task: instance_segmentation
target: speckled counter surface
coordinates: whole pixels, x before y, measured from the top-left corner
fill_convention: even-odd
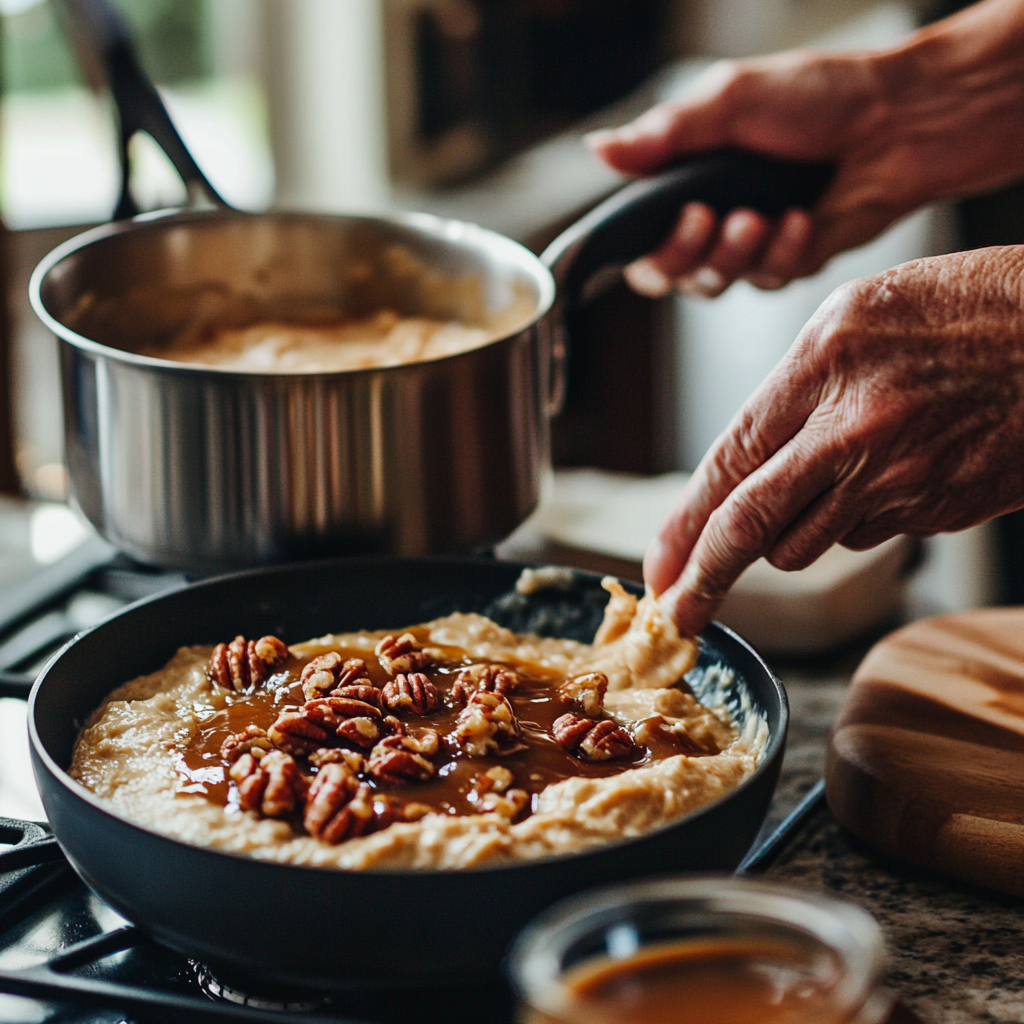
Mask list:
[[[977,889],[881,856],[841,831],[825,807],[806,823],[776,863],[765,873],[766,878],[851,899],[869,910],[880,922],[889,945],[889,985],[907,1005],[928,1024],[972,1024],[979,1021],[1024,1024],[1024,902]],[[791,698],[792,723],[785,765],[768,824],[777,824],[822,775],[829,727],[841,705],[848,681],[863,651],[858,649],[825,666],[793,668],[776,666]]]

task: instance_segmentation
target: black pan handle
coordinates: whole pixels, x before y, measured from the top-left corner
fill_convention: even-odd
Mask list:
[[[174,125],[160,96],[139,65],[128,25],[107,0],[59,0],[59,9],[68,27],[87,74],[99,64],[105,76],[118,112],[119,124],[119,153],[121,169],[121,192],[113,218],[120,219],[133,216],[140,211],[131,194],[128,146],[132,137],[139,131],[147,132],[166,154],[185,184],[190,206],[229,207],[208,180],[191,155]]]
[[[682,207],[693,200],[709,204],[720,216],[740,207],[751,208],[773,218],[794,207],[811,208],[829,186],[835,169],[828,163],[794,163],[739,150],[727,150],[695,156],[661,173],[632,182],[603,202],[552,242],[541,256],[555,278],[558,298],[548,326],[550,332],[549,413],[556,416],[564,400],[565,370],[569,337],[568,318],[616,279],[623,266],[659,247],[671,231]]]

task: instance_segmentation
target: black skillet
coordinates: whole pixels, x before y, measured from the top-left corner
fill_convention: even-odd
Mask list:
[[[699,667],[720,663],[736,673],[734,714],[741,726],[751,708],[765,717],[771,734],[758,769],[742,786],[700,811],[652,833],[582,854],[469,870],[344,871],[277,864],[189,845],[119,819],[65,773],[80,725],[114,686],[162,666],[180,645],[273,633],[291,643],[332,631],[403,626],[456,610],[483,611],[513,629],[591,640],[607,597],[595,575],[579,573],[569,590],[544,590],[525,598],[514,593],[521,566],[488,560],[444,558],[406,560],[366,558],[255,570],[200,583],[134,605],[71,641],[45,666],[30,697],[29,724],[34,770],[49,822],[75,870],[100,897],[163,944],[213,966],[227,977],[256,977],[266,982],[322,988],[491,979],[510,939],[530,918],[557,899],[598,884],[647,874],[735,868],[760,829],[781,768],[788,716],[786,693],[763,661],[740,637],[716,624],[704,631]]]

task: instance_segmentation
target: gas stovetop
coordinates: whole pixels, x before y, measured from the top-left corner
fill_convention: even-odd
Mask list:
[[[0,1023],[5,1024],[155,1024],[166,1021],[325,1022],[351,1021],[366,1024],[459,1024],[504,1024],[514,1017],[513,997],[502,984],[426,990],[351,991],[328,994],[300,991],[261,991],[258,981],[217,978],[203,965],[158,945],[92,893],[73,872],[46,826],[20,817],[41,817],[24,741],[25,701],[38,670],[64,642],[132,601],[187,583],[183,575],[156,571],[133,563],[93,536],[62,559],[0,590],[0,815],[19,807],[19,818],[0,816]],[[747,859],[741,870],[753,873],[771,863],[822,797],[820,785]]]
[[[50,1021],[62,1024],[151,1024],[183,1020],[238,1021],[254,1024],[358,1021],[376,1024],[415,1024],[419,1022],[504,1022],[512,1020],[512,997],[502,985],[414,991],[368,991],[326,995],[313,992],[257,991],[258,986],[225,983],[202,965],[153,942],[93,894],[74,875],[47,829],[39,825],[0,817],[0,842],[12,845],[0,855],[0,1021],[10,1024]]]

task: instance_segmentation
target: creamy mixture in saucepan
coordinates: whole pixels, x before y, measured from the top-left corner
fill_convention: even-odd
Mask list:
[[[185,332],[165,345],[145,350],[141,353],[173,361],[214,366],[245,372],[325,372],[394,366],[437,359],[479,347],[497,335],[489,329],[420,317],[402,317],[393,311],[385,310],[364,319],[325,325],[304,325],[270,321],[246,326]]]
[[[594,644],[516,634],[479,615],[458,613],[405,629],[330,635],[289,647],[272,636],[181,649],[165,668],[119,687],[92,716],[77,741],[70,773],[116,813],[147,827],[189,842],[283,862],[346,868],[462,867],[573,852],[636,835],[669,823],[727,793],[754,771],[767,737],[765,723],[750,710],[740,731],[725,708],[731,680],[720,668],[717,692],[705,707],[682,678],[696,664],[697,642],[681,635],[650,595],[638,601],[610,577],[603,582],[611,597]]]

